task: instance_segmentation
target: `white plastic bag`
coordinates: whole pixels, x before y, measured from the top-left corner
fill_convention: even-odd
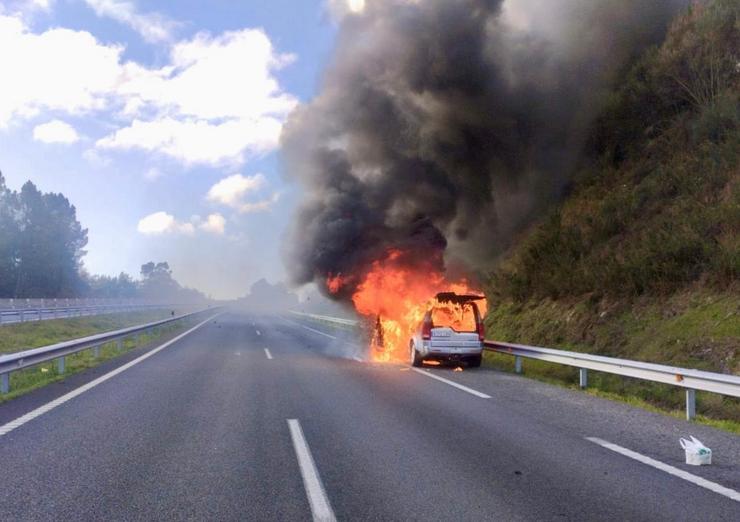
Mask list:
[[[682,438],[680,440],[681,447],[685,450],[686,459],[686,463],[690,465],[711,465],[712,455],[711,449],[705,446],[699,440],[692,436],[690,436],[690,440]]]

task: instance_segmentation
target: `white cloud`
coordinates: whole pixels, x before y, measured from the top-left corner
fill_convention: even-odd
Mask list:
[[[0,52],[0,69],[3,75],[0,103],[0,128],[6,127],[14,118],[29,118],[48,110],[76,114],[104,107],[108,95],[115,90],[120,80],[120,47],[102,45],[88,32],[57,28],[38,34],[30,33],[20,18],[0,15],[0,48],[13,52]]]
[[[181,233],[189,235],[194,234],[195,228],[192,223],[183,223],[179,222],[171,215],[163,211],[159,211],[142,218],[138,223],[137,230],[144,235],[160,235],[168,233]]]
[[[282,92],[272,72],[291,62],[293,56],[276,54],[268,37],[262,30],[247,30],[228,32],[216,37],[198,33],[192,40],[179,43],[172,48],[170,66],[154,71],[132,66],[127,70],[128,80],[118,90],[125,99],[124,114],[156,113],[157,117],[147,121],[135,118],[130,125],[100,140],[98,146],[111,149],[139,149],[162,152],[187,164],[206,164],[243,163],[245,151],[255,154],[265,153],[277,148],[284,118],[298,103],[294,97]]]
[[[96,149],[88,149],[83,152],[82,157],[90,164],[95,167],[100,168],[106,167],[110,165],[111,159],[108,157],[99,153]]]
[[[206,221],[200,224],[199,228],[207,232],[219,235],[223,235],[225,230],[225,226],[226,220],[221,214],[215,213],[209,215],[206,220]]]
[[[15,13],[26,18],[33,18],[33,15],[40,12],[47,12],[51,11],[55,0],[10,0],[0,5],[0,13],[2,13],[5,8],[5,12]]]
[[[264,199],[252,202],[245,201],[245,196],[258,191],[267,185],[267,181],[263,174],[259,173],[253,176],[244,176],[240,174],[235,174],[221,180],[211,187],[207,194],[207,200],[214,202],[219,203],[237,210],[241,213],[251,213],[269,210],[279,199],[279,193],[275,192],[268,197]]]
[[[292,61],[294,56],[276,53],[264,30],[249,29],[228,32],[215,36],[200,34],[171,48],[170,63],[160,68],[148,68],[135,62],[122,62],[123,47],[99,43],[89,32],[57,28],[34,34],[20,17],[0,14],[0,49],[13,49],[12,53],[0,52],[0,69],[3,73],[2,94],[0,98],[0,127],[50,111],[76,115],[94,112],[98,118],[110,117],[110,123],[121,127],[95,142],[98,149],[117,150],[137,149],[169,156],[187,165],[209,165],[240,164],[253,155],[264,154],[277,148],[281,129],[287,115],[298,103],[294,97],[282,91],[273,73]],[[98,6],[110,6],[134,5],[124,2],[104,2]]]
[[[218,235],[224,235],[226,219],[218,213],[210,214],[205,221],[201,221],[200,216],[193,216],[189,222],[183,222],[179,221],[173,216],[163,211],[159,211],[144,217],[138,222],[137,231],[145,235],[160,235],[173,233],[177,233],[187,235],[192,235],[198,230]]]
[[[240,213],[250,213],[263,212],[268,210],[279,200],[280,194],[279,192],[274,192],[268,197],[264,199],[254,202],[246,202],[241,204],[238,209]]]
[[[150,167],[144,174],[144,178],[149,181],[153,181],[163,176],[164,176],[164,172],[163,172],[159,169],[156,167]]]
[[[243,197],[247,194],[258,190],[266,185],[266,179],[263,174],[259,173],[253,176],[244,176],[241,174],[235,174],[221,180],[211,187],[207,194],[207,199],[230,207],[237,208],[242,204]]]
[[[97,141],[96,146],[103,149],[140,149],[150,152],[159,152],[170,156],[187,165],[204,164],[216,166],[222,164],[240,164],[244,159],[243,153],[246,149],[256,153],[265,153],[277,147],[282,126],[282,122],[274,118],[267,117],[257,121],[243,120],[232,120],[221,123],[211,123],[206,120],[198,120],[190,118],[179,119],[171,117],[164,117],[153,121],[134,120],[130,126],[123,128],[104,138]]]
[[[70,144],[79,141],[79,136],[74,128],[69,124],[60,120],[53,120],[46,123],[36,126],[33,131],[33,138],[37,141],[45,143],[57,143]]]
[[[326,0],[325,5],[332,17],[337,20],[340,20],[344,17],[350,15],[360,15],[365,11],[366,5],[366,0]]]
[[[98,16],[110,18],[131,28],[138,33],[148,42],[161,42],[171,40],[173,30],[177,27],[177,23],[158,13],[149,13],[143,14],[138,12],[135,4],[129,1],[115,0],[85,0],[88,6],[93,9]]]

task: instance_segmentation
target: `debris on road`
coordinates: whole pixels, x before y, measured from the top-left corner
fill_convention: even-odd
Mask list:
[[[711,465],[712,457],[712,453],[711,449],[707,447],[700,441],[691,435],[689,440],[682,438],[680,440],[681,447],[685,450],[686,464],[693,465]]]

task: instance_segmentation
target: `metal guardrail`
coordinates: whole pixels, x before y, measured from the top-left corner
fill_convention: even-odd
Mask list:
[[[10,373],[21,370],[50,361],[57,360],[59,374],[65,372],[65,357],[91,348],[97,358],[100,354],[100,347],[105,344],[116,341],[118,350],[122,349],[125,338],[134,335],[138,336],[151,330],[155,331],[160,327],[201,314],[218,310],[218,306],[145,324],[112,331],[32,349],[0,356],[0,393],[8,393],[10,389]]]
[[[356,326],[359,321],[348,319],[346,319],[329,316],[299,312],[295,311],[290,311],[290,313],[297,315],[311,318],[317,320],[349,326]]]
[[[579,378],[581,389],[588,386],[588,369],[592,370],[681,387],[686,390],[686,416],[689,421],[696,416],[696,389],[733,397],[740,397],[740,376],[731,375],[643,362],[540,347],[486,340],[484,344],[486,350],[514,356],[516,373],[522,373],[522,358],[534,359],[579,368]],[[297,315],[345,325],[350,324],[349,320],[296,312],[292,312]]]
[[[22,308],[0,309],[0,325],[23,322],[96,315],[106,313],[134,311],[140,310],[168,308],[175,306],[170,304],[109,304],[107,305],[77,306],[73,307],[35,308]]]
[[[138,310],[153,310],[163,308],[171,308],[181,306],[167,303],[161,304],[139,304],[126,303],[122,304],[112,304],[43,308],[0,308],[0,325],[18,323],[24,323],[28,321],[41,321],[49,319],[58,319],[87,316],[118,312],[132,312]]]
[[[579,369],[580,385],[583,389],[588,385],[587,369],[681,387],[686,390],[686,416],[688,420],[694,419],[696,412],[695,390],[706,391],[733,397],[740,397],[740,376],[669,366],[652,363],[594,355],[583,353],[487,340],[485,346],[487,350],[515,356],[515,372],[522,373],[522,357],[575,367]]]

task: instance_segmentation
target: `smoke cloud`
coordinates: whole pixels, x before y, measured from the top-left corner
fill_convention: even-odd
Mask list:
[[[287,266],[294,283],[325,282],[327,276],[339,274],[362,275],[372,261],[383,257],[390,247],[405,251],[408,263],[441,268],[452,259],[478,269],[506,250],[513,238],[545,208],[561,196],[577,164],[591,124],[621,68],[641,50],[660,39],[673,15],[686,1],[497,0],[366,0],[360,9],[345,10],[339,21],[339,35],[333,60],[324,77],[320,95],[291,114],[282,135],[286,174],[302,183],[306,193],[285,246]]]

